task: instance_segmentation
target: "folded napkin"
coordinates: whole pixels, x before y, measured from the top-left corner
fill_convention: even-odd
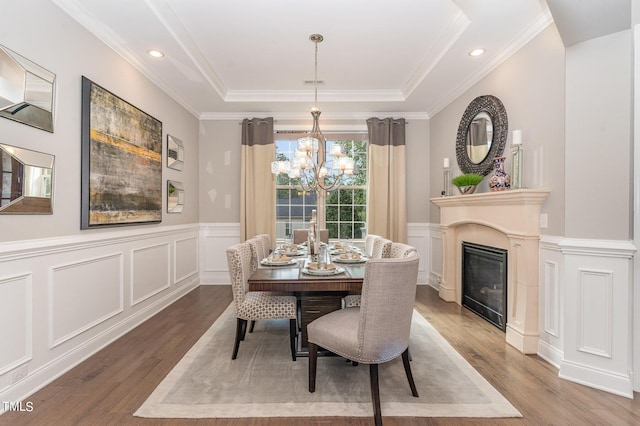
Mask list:
[[[350,258],[347,254],[342,254],[338,257],[341,259],[350,259],[357,260],[361,258],[361,255],[357,253],[352,253]]]
[[[306,267],[309,269],[311,269],[318,270],[318,266],[316,262],[312,262]],[[326,268],[328,270],[336,269],[336,265],[329,263]]]
[[[341,248],[343,247],[342,243],[334,243],[334,247],[337,248]]]
[[[292,258],[284,255],[277,259],[272,258],[274,257],[269,256],[267,259],[268,261],[273,263],[286,262],[287,262],[293,259]]]

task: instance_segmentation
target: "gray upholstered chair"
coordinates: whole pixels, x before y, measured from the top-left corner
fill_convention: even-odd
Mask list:
[[[290,319],[290,345],[292,360],[296,361],[297,311],[297,302],[295,296],[275,295],[268,292],[254,292],[248,291],[248,285],[247,281],[250,275],[254,271],[250,244],[246,242],[229,247],[226,252],[228,265],[231,281],[236,314],[237,319],[235,341],[232,355],[232,359],[236,359],[239,347],[240,341],[244,340],[248,321],[282,319]]]
[[[382,424],[378,378],[378,365],[402,356],[405,371],[413,396],[419,397],[411,372],[408,349],[411,324],[416,291],[419,257],[384,259],[372,259],[367,262],[363,284],[361,307],[337,310],[312,321],[307,327],[309,347],[309,392],[315,391],[318,348],[323,348],[338,355],[358,363],[369,364],[372,399],[376,426]]]
[[[372,251],[371,258],[386,258],[390,257],[390,253],[392,245],[392,241],[382,237],[376,236],[372,244]],[[360,306],[361,302],[361,296],[358,294],[352,294],[346,295],[343,299],[343,306],[346,308],[352,307],[356,307]]]

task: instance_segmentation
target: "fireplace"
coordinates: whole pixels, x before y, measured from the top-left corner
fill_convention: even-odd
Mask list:
[[[479,315],[495,326],[504,331],[506,327],[507,289],[507,250],[462,241],[462,305]]]

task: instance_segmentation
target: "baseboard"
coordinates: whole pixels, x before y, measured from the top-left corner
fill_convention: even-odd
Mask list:
[[[590,387],[612,393],[621,396],[633,399],[633,384],[630,376],[625,376],[594,368],[587,365],[583,365],[564,360],[560,368],[559,377],[564,379]]]
[[[87,341],[29,374],[24,378],[0,392],[0,401],[7,401],[14,402],[28,400],[28,397],[105,347],[153,316],[199,286],[198,277],[194,276],[189,281],[178,286],[172,291],[145,308],[140,310],[91,339]],[[4,406],[0,406],[0,415],[4,412]]]
[[[540,339],[538,343],[538,350],[537,355],[544,360],[555,367],[559,369],[563,359],[563,353],[559,350],[548,343]]]

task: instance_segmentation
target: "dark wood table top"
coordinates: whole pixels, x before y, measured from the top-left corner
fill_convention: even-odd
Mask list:
[[[365,263],[351,264],[335,264],[346,271],[340,274],[329,276],[321,276],[309,275],[302,272],[306,259],[300,259],[295,265],[285,266],[260,267],[249,277],[248,282],[250,291],[286,291],[295,292],[344,291],[357,291],[361,290],[365,269]]]

